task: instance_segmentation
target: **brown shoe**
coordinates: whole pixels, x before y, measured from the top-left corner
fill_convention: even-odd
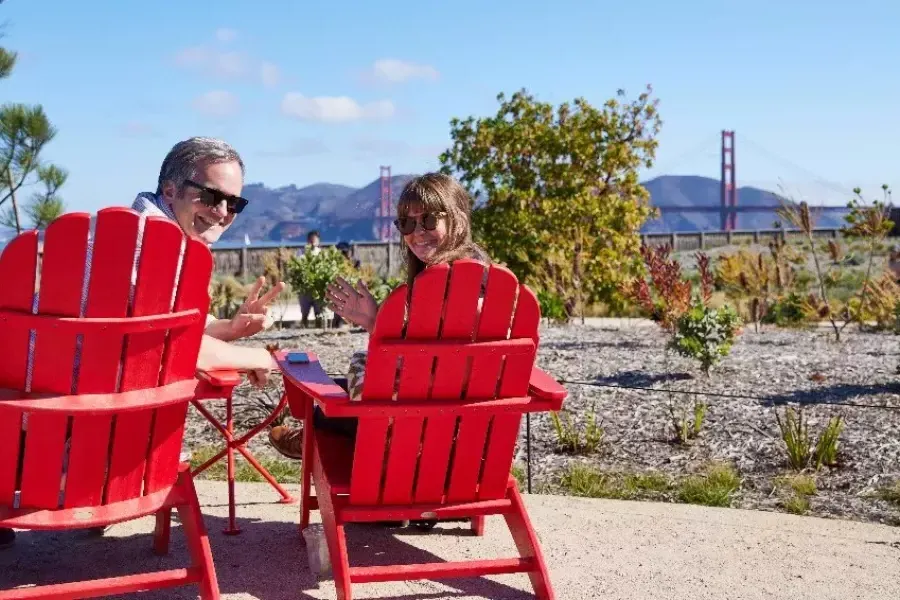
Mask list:
[[[274,427],[269,431],[269,441],[276,450],[283,455],[289,458],[298,460],[302,458],[303,438],[303,427],[291,428],[283,425]]]

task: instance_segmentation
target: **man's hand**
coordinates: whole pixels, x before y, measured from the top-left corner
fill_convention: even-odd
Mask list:
[[[332,310],[346,320],[364,328],[371,333],[374,325],[378,309],[377,303],[365,284],[360,278],[355,287],[339,276],[335,281],[327,286],[326,293],[326,299]]]
[[[229,331],[231,339],[238,339],[251,336],[272,326],[272,321],[269,315],[269,306],[285,288],[284,282],[278,282],[260,298],[260,292],[265,283],[265,277],[259,277],[253,285],[247,298],[233,318],[230,320]]]

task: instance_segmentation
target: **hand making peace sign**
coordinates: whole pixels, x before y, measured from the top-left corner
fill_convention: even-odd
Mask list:
[[[261,276],[254,283],[245,301],[230,322],[232,340],[251,336],[271,326],[273,322],[269,314],[269,306],[285,288],[284,282],[278,282],[260,298],[260,292],[265,282],[265,278]]]

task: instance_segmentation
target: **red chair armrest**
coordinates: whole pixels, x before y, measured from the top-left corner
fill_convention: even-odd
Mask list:
[[[198,370],[196,374],[200,383],[197,388],[196,398],[200,399],[205,398],[218,398],[229,397],[234,387],[240,384],[242,380],[242,376],[241,372],[234,370],[225,370],[203,371]]]
[[[286,360],[287,352],[282,350],[275,355],[276,360],[283,375],[286,386],[292,386],[314,401],[318,402],[327,416],[329,404],[346,404],[349,400],[349,396],[346,391],[328,376],[315,354],[309,353],[309,363],[291,363]],[[296,394],[288,393],[291,411],[292,415],[296,418],[304,418],[304,406],[296,404]]]
[[[529,383],[529,393],[533,396],[544,399],[553,401],[560,408],[563,400],[567,397],[568,393],[566,389],[551,376],[541,369],[537,367],[533,367]]]

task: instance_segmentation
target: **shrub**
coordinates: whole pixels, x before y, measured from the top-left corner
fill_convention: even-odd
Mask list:
[[[797,471],[801,471],[811,466],[818,470],[824,465],[832,467],[838,465],[839,439],[844,427],[843,417],[839,415],[831,417],[815,441],[811,437],[808,424],[804,419],[802,408],[795,412],[793,408],[787,408],[783,419],[776,411],[776,418],[784,444],[789,466]]]
[[[564,411],[565,419],[561,418],[557,412],[551,412],[551,419],[557,438],[557,449],[562,452],[574,454],[585,454],[592,453],[598,450],[603,440],[604,431],[597,420],[593,406],[587,418],[583,434],[579,427],[573,424],[570,413]]]
[[[540,306],[541,316],[549,322],[564,323],[568,322],[569,316],[566,310],[565,302],[560,294],[545,290],[539,290],[537,293],[537,298]]]
[[[367,287],[379,305],[385,300],[390,293],[404,282],[402,279],[391,277],[384,278],[377,276],[365,282]]]
[[[848,309],[853,320],[875,331],[890,331],[900,334],[900,287],[890,273],[886,273],[881,277],[869,283],[865,303],[861,297],[856,297],[850,300]]]
[[[655,321],[666,331],[672,332],[679,317],[690,308],[692,285],[682,277],[681,266],[671,255],[671,247],[664,245],[653,248],[642,246],[641,252],[646,270],[649,276],[649,281],[643,277],[636,278],[622,285],[621,292],[640,306],[651,319]]]
[[[330,247],[322,249],[317,255],[307,252],[298,257],[291,257],[287,264],[287,279],[295,293],[307,295],[317,302],[324,302],[326,286],[340,276],[350,279],[356,272],[346,258],[339,250]]]
[[[229,319],[233,317],[244,301],[247,292],[244,286],[235,278],[231,276],[218,277],[211,280],[209,288],[210,300],[210,313],[218,318]]]
[[[818,300],[814,295],[803,295],[797,292],[791,292],[774,301],[768,308],[762,322],[774,324],[780,327],[793,328],[807,328],[817,321],[821,313],[822,309]]]
[[[704,373],[708,376],[711,367],[719,362],[721,357],[727,356],[740,329],[741,321],[735,310],[727,305],[720,308],[711,308],[698,299],[693,304],[690,309],[677,319],[673,336],[670,345],[678,354],[698,360]]]

